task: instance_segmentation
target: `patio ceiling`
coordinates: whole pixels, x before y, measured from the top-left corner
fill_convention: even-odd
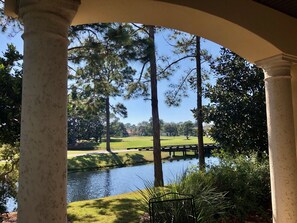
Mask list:
[[[297,18],[297,1],[295,0],[254,0],[254,1],[266,6],[274,9],[281,12],[286,14],[295,18]]]

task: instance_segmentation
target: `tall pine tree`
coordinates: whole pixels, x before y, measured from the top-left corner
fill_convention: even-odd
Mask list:
[[[197,131],[198,145],[199,163],[199,167],[201,170],[205,169],[205,155],[203,139],[203,123],[202,100],[203,87],[202,84],[203,76],[201,66],[202,63],[210,60],[210,57],[207,51],[201,49],[201,38],[198,36],[192,35],[175,30],[169,39],[175,42],[171,45],[174,47],[173,53],[179,57],[171,62],[167,57],[166,60],[168,65],[162,69],[163,73],[171,72],[171,73],[180,71],[179,64],[186,61],[195,62],[188,64],[193,64],[189,69],[181,71],[184,73],[182,74],[178,84],[170,84],[170,89],[166,93],[166,103],[170,106],[180,106],[183,97],[187,97],[188,95],[187,91],[190,88],[196,92],[196,107],[192,110],[197,121],[198,133]]]
[[[155,27],[153,26],[148,26],[149,38],[149,42],[150,46],[149,50],[150,72],[151,94],[151,99],[153,130],[154,162],[155,178],[154,185],[157,186],[164,186],[163,175],[161,155],[160,131],[160,124],[158,104],[157,78],[157,65],[156,61],[155,42]]]
[[[135,60],[137,56],[136,50],[138,36],[132,35],[134,31],[129,24],[121,24],[114,23],[110,24],[98,24],[78,26],[72,28],[70,35],[73,45],[70,49],[70,54],[69,59],[76,64],[74,75],[71,75],[72,82],[71,86],[72,94],[79,95],[79,98],[87,101],[88,106],[98,107],[104,103],[105,112],[106,134],[106,149],[110,152],[110,112],[126,117],[127,113],[126,107],[120,103],[112,104],[110,99],[122,96],[126,85],[133,81],[134,70],[129,64],[129,60]]]
[[[156,27],[149,25],[148,26],[133,24],[136,28],[136,31],[140,33],[143,38],[143,40],[140,45],[142,49],[140,51],[140,56],[139,60],[142,64],[142,67],[138,77],[136,80],[128,85],[128,92],[125,98],[137,97],[141,96],[147,99],[151,100],[152,116],[153,137],[154,155],[154,186],[164,186],[162,163],[161,156],[160,129],[160,123],[158,105],[158,99],[157,82],[159,77],[157,70],[157,64],[155,42],[155,37]]]

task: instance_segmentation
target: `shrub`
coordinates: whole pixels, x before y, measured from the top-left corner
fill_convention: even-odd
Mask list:
[[[192,173],[177,177],[177,181],[165,187],[153,187],[153,183],[149,182],[145,182],[145,190],[138,190],[142,198],[141,201],[142,206],[145,211],[148,212],[149,202],[150,199],[159,197],[169,192],[185,194],[190,194],[194,196],[195,208],[195,217],[197,218],[197,222],[211,223],[220,220],[224,219],[225,213],[229,206],[229,204],[225,197],[226,193],[224,192],[216,192],[214,188],[206,183],[204,174],[201,172],[192,172]]]
[[[150,198],[159,196],[169,192],[176,192],[186,194],[193,194],[195,201],[195,212],[197,218],[197,222],[204,222],[208,223],[217,222],[241,222],[256,217],[258,221],[259,218],[266,222],[271,220],[271,200],[270,183],[268,155],[263,153],[259,158],[256,153],[248,155],[240,155],[232,156],[224,153],[216,154],[221,162],[217,165],[208,167],[207,172],[199,171],[197,167],[194,167],[181,176],[176,177],[176,181],[164,188],[154,188],[152,183],[146,185],[146,190],[142,191],[143,203],[145,208],[148,208],[148,202]]]
[[[82,140],[78,142],[70,145],[69,143],[68,147],[68,150],[96,150],[98,147],[98,143],[91,141]]]
[[[154,187],[154,183],[150,181],[145,181],[144,179],[144,184],[145,188],[144,190],[140,190],[139,188],[138,192],[140,195],[141,199],[139,200],[141,205],[141,206],[146,213],[149,213],[149,202],[151,198],[154,198],[159,197],[167,193],[168,192],[172,192],[166,187]]]
[[[220,192],[216,190],[207,174],[194,168],[190,170],[189,169],[188,173],[181,177],[181,179],[175,183],[170,185],[171,190],[176,191],[180,193],[191,194],[194,196],[195,206],[195,214],[198,222],[203,222],[208,223],[222,221],[226,218],[227,211],[230,205],[226,197],[227,192]]]
[[[268,157],[265,153],[260,159],[256,153],[248,155],[250,156],[244,155],[231,156],[223,153],[219,154],[220,164],[210,168],[206,175],[211,184],[215,187],[218,192],[227,192],[226,196],[230,202],[231,205],[229,211],[229,215],[242,221],[249,216],[260,216],[266,219],[270,218],[272,216],[267,216],[267,210],[271,210],[271,196],[270,185],[269,166]]]

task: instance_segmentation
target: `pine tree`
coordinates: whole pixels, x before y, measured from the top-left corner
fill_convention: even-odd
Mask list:
[[[160,131],[160,123],[158,105],[158,98],[157,83],[159,76],[157,70],[156,54],[155,43],[155,33],[156,27],[152,26],[143,26],[132,24],[136,27],[136,31],[141,33],[142,36],[145,36],[140,46],[141,46],[140,56],[139,60],[142,64],[142,68],[137,79],[133,82],[128,85],[128,92],[125,98],[139,97],[143,97],[147,99],[151,100],[152,116],[153,137],[154,155],[154,186],[162,186],[164,185],[162,165],[161,154]],[[146,69],[149,64],[148,70]]]
[[[138,37],[132,35],[133,30],[129,24],[98,24],[78,26],[72,28],[70,35],[73,45],[70,49],[70,54],[69,59],[76,64],[75,74],[70,77],[74,82],[71,87],[72,91],[81,98],[87,101],[88,106],[96,107],[98,105],[104,103],[106,128],[106,149],[110,152],[110,112],[126,117],[127,113],[126,107],[122,103],[111,104],[110,99],[122,96],[126,85],[133,81],[133,77],[135,70],[129,65],[129,61],[135,59],[137,55],[135,46],[137,46],[136,42]]]
[[[149,56],[150,66],[150,72],[151,94],[152,116],[153,127],[153,131],[154,161],[155,178],[154,185],[157,186],[164,186],[163,175],[162,164],[161,155],[160,132],[160,123],[158,105],[157,81],[157,68],[155,50],[155,27],[153,26],[148,26],[150,46]]]
[[[210,57],[207,51],[201,49],[201,37],[179,32],[181,31],[174,31],[173,35],[170,36],[170,40],[174,41],[173,48],[174,46],[174,53],[180,57],[176,60],[170,61],[166,58],[168,65],[162,69],[163,74],[167,72],[171,73],[179,71],[179,64],[186,60],[195,62],[191,68],[184,71],[184,74],[178,83],[169,85],[171,89],[166,92],[166,103],[170,106],[180,106],[183,97],[187,97],[188,93],[187,92],[189,88],[196,91],[196,108],[193,108],[192,111],[197,121],[198,132],[197,136],[198,140],[199,167],[203,171],[205,168],[205,155],[203,139],[203,123],[202,100],[202,96],[203,90],[202,81],[203,77],[202,73],[201,64],[206,61],[210,61]]]

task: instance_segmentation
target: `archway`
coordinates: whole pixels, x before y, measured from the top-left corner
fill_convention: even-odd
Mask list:
[[[185,1],[167,0],[151,1],[147,0],[115,1],[102,0],[98,1],[88,0],[81,0],[81,4],[76,0],[61,0],[51,1],[23,0],[19,1],[6,0],[7,14],[18,14],[23,20],[25,29],[24,38],[25,44],[21,146],[19,213],[19,222],[66,222],[66,202],[65,198],[66,184],[66,132],[67,30],[73,19],[73,24],[79,24],[97,22],[136,22],[164,26],[174,28],[204,37],[227,47],[250,61],[264,68],[266,72],[266,90],[272,186],[273,218],[274,222],[285,222],[292,223],[297,221],[297,165],[295,135],[297,123],[297,83],[296,79],[297,73],[297,47],[296,43],[297,31],[297,19],[260,4],[255,1],[231,1],[227,4],[222,1]]]

